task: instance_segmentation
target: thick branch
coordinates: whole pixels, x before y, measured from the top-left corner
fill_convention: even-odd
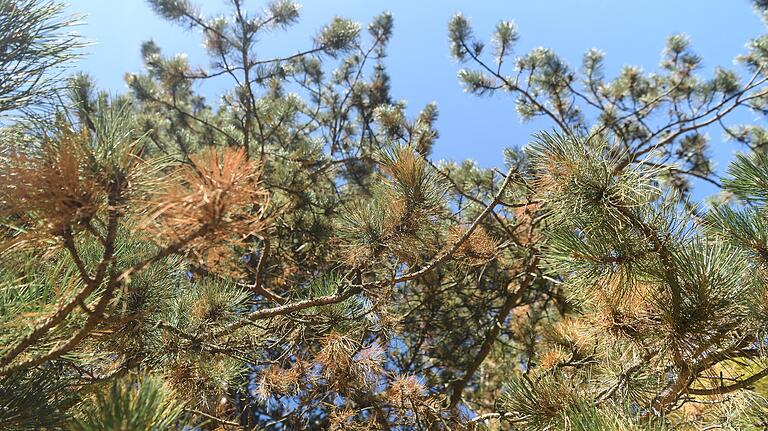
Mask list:
[[[722,385],[717,387],[704,389],[690,388],[686,392],[692,395],[717,395],[724,394],[747,388],[767,376],[768,376],[768,367],[762,370],[745,379],[730,385]]]
[[[531,279],[531,277],[527,275],[514,292],[509,293],[501,309],[494,320],[493,325],[482,344],[480,349],[477,353],[467,369],[463,377],[453,386],[450,403],[450,407],[453,408],[460,402],[463,391],[469,383],[490,352],[504,324],[512,309],[516,306],[521,295],[526,290]]]

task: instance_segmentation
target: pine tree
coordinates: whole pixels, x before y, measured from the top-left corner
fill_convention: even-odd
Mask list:
[[[85,45],[73,30],[79,21],[77,16],[67,16],[63,14],[64,5],[55,2],[43,0],[1,0],[0,5],[0,81],[0,113],[7,113],[34,106],[39,107],[47,103],[46,99],[52,96],[59,89],[56,78],[62,74],[62,68],[78,56],[78,49]]]
[[[710,79],[698,77],[700,60],[683,36],[670,37],[658,75],[627,67],[612,81],[605,77],[599,52],[588,52],[581,72],[574,72],[550,50],[538,49],[517,59],[512,75],[502,72],[519,36],[511,21],[496,26],[490,58],[461,14],[448,23],[452,51],[457,60],[478,67],[458,74],[466,89],[477,94],[511,93],[521,118],[547,117],[559,132],[538,134],[526,148],[505,150],[506,172],[431,158],[438,108],[430,104],[412,119],[391,94],[385,60],[395,21],[389,13],[380,14],[366,27],[339,17],[320,30],[304,49],[269,58],[257,57],[260,34],[287,30],[299,20],[299,5],[279,0],[259,10],[238,0],[227,1],[222,16],[207,17],[189,0],[150,0],[156,14],[202,38],[211,65],[192,66],[184,55],[168,56],[151,40],[140,46],[145,70],[125,74],[130,93],[113,97],[99,91],[87,74],[73,75],[51,120],[3,129],[0,140],[0,429],[140,430],[193,429],[478,430],[482,429],[569,430],[765,429],[768,406],[761,380],[767,375],[765,344],[768,174],[759,126],[728,126],[727,115],[739,106],[763,113],[766,85],[762,37],[752,42],[740,62],[750,75],[718,69]],[[706,126],[717,124],[746,147],[722,180],[715,175],[707,151]],[[691,176],[723,187],[722,196],[700,205],[690,201]],[[208,101],[198,90],[214,81],[231,85],[217,102]]]

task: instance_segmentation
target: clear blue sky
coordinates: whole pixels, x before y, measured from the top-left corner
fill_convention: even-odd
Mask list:
[[[551,126],[547,123],[521,124],[514,111],[513,101],[507,97],[479,98],[463,93],[456,79],[457,66],[449,56],[446,26],[453,13],[462,12],[471,19],[478,36],[488,36],[497,20],[510,19],[517,23],[521,36],[516,53],[523,53],[537,46],[551,47],[573,66],[578,67],[582,54],[589,48],[598,48],[607,53],[607,74],[612,77],[624,64],[638,65],[648,71],[655,70],[666,37],[673,33],[686,33],[691,37],[695,50],[704,57],[705,74],[717,65],[731,67],[735,56],[745,51],[744,44],[766,30],[748,0],[535,0],[304,0],[301,23],[286,33],[274,33],[263,40],[263,55],[289,53],[311,46],[311,37],[335,16],[344,16],[367,24],[372,16],[386,10],[393,12],[395,28],[387,62],[392,79],[392,96],[407,100],[410,112],[417,112],[426,102],[437,101],[440,111],[438,126],[441,135],[434,152],[435,158],[474,159],[484,166],[499,166],[502,162],[502,149],[506,146],[525,144],[537,129]],[[140,42],[152,38],[161,46],[166,54],[187,53],[194,64],[208,65],[201,50],[199,36],[157,18],[143,0],[70,0],[71,11],[85,13],[87,22],[79,31],[95,44],[88,48],[89,55],[79,63],[79,67],[94,76],[101,87],[114,93],[125,91],[124,72],[141,71]],[[723,144],[720,131],[711,130],[713,153],[722,166],[736,147]],[[224,0],[199,0],[205,11],[218,11]],[[263,0],[249,0],[246,5],[256,10],[264,6]],[[738,121],[750,121],[749,115],[742,114]]]

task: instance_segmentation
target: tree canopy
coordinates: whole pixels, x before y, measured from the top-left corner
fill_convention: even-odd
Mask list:
[[[626,430],[767,429],[768,421],[768,132],[761,126],[768,102],[768,34],[749,41],[733,69],[717,68],[708,76],[684,35],[670,35],[655,73],[627,65],[613,78],[605,73],[603,53],[590,49],[576,68],[547,48],[517,54],[518,30],[512,21],[500,21],[486,45],[461,13],[445,24],[461,87],[472,94],[508,98],[521,120],[544,119],[549,126],[522,148],[506,148],[497,168],[435,159],[437,104],[426,105],[413,117],[391,92],[386,59],[395,19],[386,11],[364,24],[336,17],[303,46],[276,57],[259,57],[260,35],[289,30],[300,18],[300,6],[289,0],[253,5],[237,0],[222,2],[221,15],[207,16],[190,0],[148,0],[156,15],[201,40],[210,63],[198,66],[148,40],[140,48],[144,70],[124,74],[128,91],[114,96],[99,90],[87,73],[68,71],[84,42],[69,31],[78,21],[53,0],[0,0],[0,113],[15,114],[0,128],[0,430]],[[721,178],[715,171],[708,147],[711,130],[719,130],[742,148]],[[690,192],[703,180],[720,191],[698,202]],[[209,101],[202,90],[213,81],[228,84],[220,99]],[[756,121],[734,125],[731,113],[748,109]],[[755,10],[768,16],[766,2],[754,2]]]

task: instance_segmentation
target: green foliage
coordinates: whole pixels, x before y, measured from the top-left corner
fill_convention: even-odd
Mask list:
[[[350,20],[339,18],[335,18],[332,22],[322,29],[316,39],[316,43],[323,48],[327,52],[334,55],[345,52],[350,50],[357,41],[360,31],[360,25]]]
[[[662,54],[659,72],[646,73],[638,66],[626,66],[613,78],[607,77],[604,68],[605,54],[595,49],[586,52],[578,70],[570,66],[551,49],[540,47],[516,57],[513,68],[502,63],[519,37],[509,21],[500,21],[490,39],[495,48],[490,56],[483,53],[484,42],[476,37],[468,19],[459,13],[449,23],[448,32],[452,56],[464,67],[459,72],[459,80],[467,92],[482,96],[504,93],[512,96],[518,113],[522,119],[543,118],[560,130],[581,135],[607,135],[615,151],[623,153],[623,163],[640,163],[669,167],[670,184],[683,194],[689,194],[691,178],[716,179],[709,164],[707,135],[700,132],[709,124],[720,124],[727,136],[754,149],[761,146],[762,127],[752,125],[730,125],[723,121],[727,113],[739,106],[746,106],[760,113],[766,96],[760,89],[765,80],[761,65],[765,64],[765,42],[761,36],[750,42],[749,52],[738,59],[755,76],[746,83],[741,83],[737,71],[716,67],[711,77],[700,77],[702,59],[692,48],[687,35],[670,35]]]
[[[565,381],[554,376],[547,376],[534,383],[526,378],[516,378],[508,380],[504,389],[504,394],[498,403],[502,411],[517,415],[512,421],[518,423],[526,429],[535,430],[546,430],[555,427],[562,427],[563,413],[573,408],[579,403],[575,390],[576,382],[570,381]]]
[[[743,199],[756,201],[762,203],[768,200],[768,195],[766,191],[768,184],[768,157],[763,153],[755,153],[750,156],[738,154],[735,161],[729,167],[728,173],[733,177],[724,182],[726,189]]]
[[[561,135],[540,134],[536,141],[526,148],[529,159],[534,166],[534,176],[538,191],[545,199],[555,202],[563,211],[554,212],[556,217],[565,218],[573,218],[592,221],[606,216],[622,218],[624,211],[649,206],[659,195],[659,189],[651,180],[659,171],[641,166],[628,166],[623,163],[621,157],[612,155],[607,141],[599,136],[588,139],[569,138]]]
[[[759,262],[766,261],[768,257],[768,227],[765,218],[761,216],[760,211],[753,208],[737,209],[726,206],[721,206],[714,209],[707,214],[707,226],[711,234],[731,243],[752,255],[752,259]]]
[[[654,421],[646,422],[633,420],[632,413],[627,411],[628,409],[615,408],[609,409],[597,409],[592,405],[585,403],[567,411],[564,415],[565,429],[576,431],[661,431],[670,429],[661,421]]]
[[[71,30],[80,20],[75,16],[66,16],[63,12],[65,5],[55,2],[40,0],[2,0],[0,7],[0,51],[0,113],[33,107],[38,104],[46,104],[48,98],[61,88],[59,82],[62,69],[71,60],[78,56],[78,49],[83,47],[83,41]]]
[[[73,431],[98,431],[105,430],[146,431],[172,429],[178,427],[177,421],[183,412],[183,405],[176,401],[173,394],[156,378],[146,377],[140,380],[128,379],[114,382],[105,393],[96,393],[92,402],[86,403],[80,415],[67,428]]]
[[[56,367],[48,367],[29,373],[18,373],[0,377],[0,426],[4,429],[11,431],[50,429],[55,429],[63,422],[67,420],[67,409],[78,401],[78,395],[68,390],[68,381],[63,377],[64,370]]]

